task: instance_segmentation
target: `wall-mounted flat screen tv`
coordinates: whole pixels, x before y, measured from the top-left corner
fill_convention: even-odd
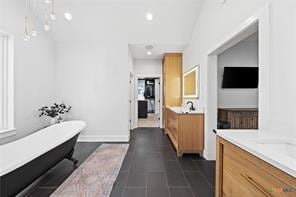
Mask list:
[[[258,67],[224,67],[224,72],[223,77],[222,88],[235,89],[253,89],[258,88],[259,71]]]

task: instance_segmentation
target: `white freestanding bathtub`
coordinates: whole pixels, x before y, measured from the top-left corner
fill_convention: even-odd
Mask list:
[[[85,128],[86,124],[84,121],[68,121],[50,126],[16,141],[6,144],[0,146],[0,197],[14,196],[25,188],[43,174],[62,160],[66,158],[71,160],[76,164],[77,160],[73,159],[72,156],[77,139],[81,131]]]

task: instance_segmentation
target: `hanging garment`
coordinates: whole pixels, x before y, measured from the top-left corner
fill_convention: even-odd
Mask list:
[[[147,86],[146,86],[144,94],[145,98],[153,98],[154,97],[153,88],[153,87],[149,85]]]

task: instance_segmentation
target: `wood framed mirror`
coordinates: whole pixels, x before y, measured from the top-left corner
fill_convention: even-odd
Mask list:
[[[183,98],[198,98],[199,96],[199,65],[195,66],[188,71],[183,74]]]

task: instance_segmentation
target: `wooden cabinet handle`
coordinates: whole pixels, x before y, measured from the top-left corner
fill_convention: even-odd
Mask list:
[[[244,174],[240,174],[247,182],[256,188],[260,191],[266,196],[268,197],[272,197],[272,195],[266,191],[266,189],[255,181],[256,180],[252,179],[253,178],[249,176]]]

